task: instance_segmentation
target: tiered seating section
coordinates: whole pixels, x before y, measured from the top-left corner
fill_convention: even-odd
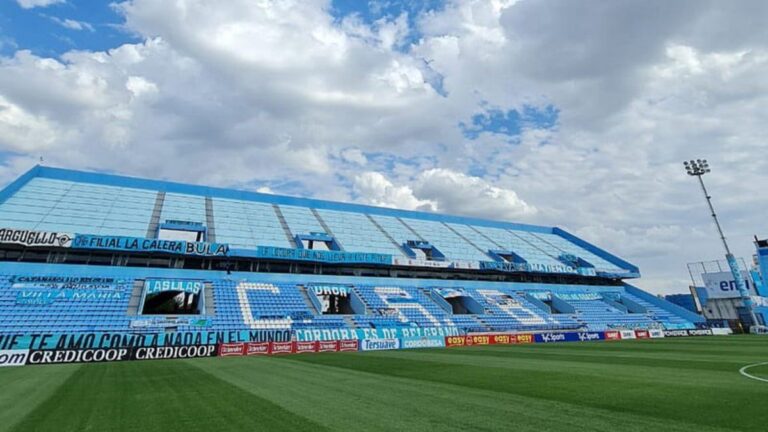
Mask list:
[[[349,315],[321,315],[306,295],[303,286],[289,283],[267,283],[254,280],[219,280],[211,280],[207,285],[213,292],[215,315],[206,317],[212,322],[209,330],[279,329],[391,328],[398,327],[456,327],[468,331],[514,331],[601,330],[664,327],[677,328],[694,325],[674,313],[628,293],[619,290],[602,294],[595,292],[552,292],[550,296],[573,309],[570,313],[553,313],[536,300],[529,302],[524,292],[490,284],[482,288],[461,288],[462,292],[482,307],[481,313],[467,314],[453,314],[447,302],[442,305],[432,299],[432,288],[386,285],[354,285],[350,294],[358,297],[365,309]],[[138,318],[129,312],[129,302],[134,284],[134,279],[117,279],[109,287],[100,287],[101,296],[85,294],[86,290],[69,289],[77,293],[62,294],[63,289],[28,286],[12,286],[11,276],[0,276],[0,332],[106,332],[137,331],[131,327],[131,320]],[[22,293],[47,291],[55,295],[51,301],[34,301],[29,297],[22,297]],[[178,330],[194,330],[179,326]],[[622,302],[632,305],[628,310]],[[138,331],[158,331],[149,328]]]

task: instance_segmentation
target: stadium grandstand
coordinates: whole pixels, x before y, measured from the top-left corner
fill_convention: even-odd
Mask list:
[[[539,334],[557,338],[559,333],[649,330],[684,331],[696,329],[704,320],[698,315],[632,286],[630,281],[641,276],[636,266],[560,228],[530,225],[299,198],[36,166],[0,192],[0,346],[31,349],[30,362],[57,362],[57,356],[44,356],[46,349],[118,348],[124,346],[206,346],[233,343],[290,343],[295,344],[356,339],[360,350],[442,345],[446,337],[488,333]]]

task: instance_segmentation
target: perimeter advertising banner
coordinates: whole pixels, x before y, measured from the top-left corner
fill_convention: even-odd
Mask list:
[[[9,367],[22,366],[26,364],[29,353],[29,350],[0,350],[0,367]]]

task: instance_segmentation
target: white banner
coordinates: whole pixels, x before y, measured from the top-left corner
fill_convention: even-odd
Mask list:
[[[731,272],[715,272],[713,273],[705,273],[701,275],[709,298],[713,299],[732,298],[736,298],[741,297]],[[748,272],[742,270],[741,274],[751,295],[756,295],[754,284]]]
[[[664,331],[660,329],[650,329],[649,332],[650,338],[664,338],[665,336]]]
[[[26,364],[26,361],[29,354],[29,350],[0,350],[0,367],[22,366]]]
[[[28,247],[70,247],[74,234],[68,233],[48,232],[6,228],[0,228],[0,243],[21,245]]]
[[[636,335],[634,331],[632,330],[621,330],[620,332],[622,341],[623,340],[632,339],[636,339]]]

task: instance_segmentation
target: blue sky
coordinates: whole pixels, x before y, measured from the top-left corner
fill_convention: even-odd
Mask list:
[[[725,2],[695,0],[612,2],[610,7],[592,8],[571,0],[453,0],[447,1],[361,0],[134,0],[118,9],[108,0],[0,0],[0,185],[8,182],[44,158],[50,165],[226,187],[267,188],[278,193],[562,227],[642,267],[641,285],[656,292],[684,291],[689,283],[685,263],[721,257],[720,246],[695,185],[682,169],[681,160],[707,157],[714,168],[707,181],[733,248],[749,262],[752,235],[768,236],[764,215],[768,209],[761,186],[768,183],[768,159],[754,156],[766,153],[768,114],[765,79],[768,74],[768,27],[755,17],[768,16],[768,1]]]
[[[137,36],[121,28],[124,20],[108,2],[71,0],[43,7],[24,9],[15,1],[6,0],[0,3],[0,36],[4,42],[0,46],[0,54],[10,55],[17,49],[29,50],[38,56],[57,57],[70,50],[85,50],[102,51],[139,40]]]

